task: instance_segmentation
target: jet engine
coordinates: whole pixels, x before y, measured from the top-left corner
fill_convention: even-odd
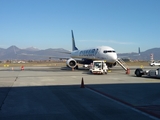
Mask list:
[[[69,59],[68,59],[66,63],[68,67],[72,68],[76,68],[77,67],[77,63],[75,59],[71,58]]]

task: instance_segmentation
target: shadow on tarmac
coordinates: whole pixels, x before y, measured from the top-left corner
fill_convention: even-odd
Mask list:
[[[48,117],[56,119],[74,119],[74,117],[81,119],[97,119],[102,118],[98,116],[102,116],[107,118],[108,112],[107,114],[108,108],[103,106],[108,106],[106,102],[104,102],[102,98],[98,99],[99,97],[97,99],[98,94],[101,94],[112,99],[129,106],[144,112],[154,116],[160,118],[160,113],[159,115],[160,107],[160,83],[147,83],[143,84],[143,83],[125,84],[93,84],[85,85],[85,88],[80,88],[80,85],[66,85],[44,86],[22,87],[0,87],[0,119],[6,119],[4,118],[11,119],[9,118],[20,119],[25,117],[25,119],[30,118],[39,118],[43,119]],[[113,112],[110,116],[117,118],[121,117],[123,119],[124,116],[120,114],[114,114]],[[105,108],[101,109],[100,110],[100,106]],[[87,91],[89,89],[94,92]],[[88,110],[93,109],[95,110]],[[124,113],[125,115],[125,110]]]

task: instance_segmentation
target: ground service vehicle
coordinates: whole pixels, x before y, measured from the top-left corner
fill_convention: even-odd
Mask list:
[[[94,74],[107,74],[108,68],[105,62],[106,61],[93,61],[92,66],[91,64],[90,72]]]
[[[141,77],[143,75],[147,75],[149,77],[153,77],[160,78],[160,68],[159,68],[155,70],[148,70],[144,71],[140,68],[138,68],[135,70],[135,74],[137,77]]]
[[[156,61],[152,62],[151,61],[150,66],[160,66],[160,62],[154,62]]]

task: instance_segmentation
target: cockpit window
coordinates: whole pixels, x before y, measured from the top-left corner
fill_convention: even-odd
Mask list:
[[[113,50],[104,50],[103,53],[115,53],[115,51]]]

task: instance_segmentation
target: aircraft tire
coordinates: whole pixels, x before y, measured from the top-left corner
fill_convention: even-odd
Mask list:
[[[136,69],[135,73],[137,77],[141,77],[142,75],[141,71],[143,71],[143,70],[139,68],[137,69]]]

